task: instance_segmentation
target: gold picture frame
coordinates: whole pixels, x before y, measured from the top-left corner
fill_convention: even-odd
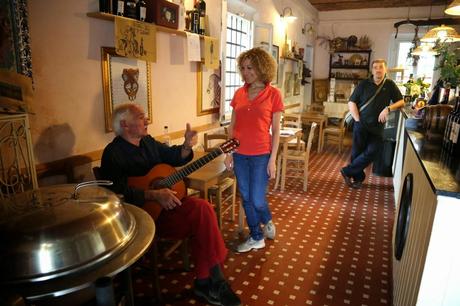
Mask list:
[[[321,103],[325,101],[327,101],[327,97],[329,89],[329,79],[314,79],[313,82],[313,89],[312,93],[313,95],[313,99],[312,99],[314,103]]]
[[[125,102],[131,102],[139,104],[145,110],[149,125],[151,123],[152,115],[152,110],[151,75],[151,67],[149,62],[120,56],[115,53],[115,48],[109,47],[101,47],[102,82],[103,90],[104,104],[105,126],[106,132],[112,132],[112,113],[115,106]]]
[[[215,113],[219,113],[220,103],[221,99],[220,76],[220,67],[217,69],[207,69],[203,62],[198,62],[197,65],[197,116],[201,116]]]

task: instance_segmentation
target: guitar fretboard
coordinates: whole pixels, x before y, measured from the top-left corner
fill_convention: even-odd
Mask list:
[[[208,154],[189,164],[184,167],[178,171],[166,177],[159,181],[159,185],[169,188],[193,172],[197,170],[205,165],[223,153],[223,152],[219,147]]]

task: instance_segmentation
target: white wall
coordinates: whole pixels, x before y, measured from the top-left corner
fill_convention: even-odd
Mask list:
[[[87,17],[85,13],[98,11],[98,1],[94,0],[69,1],[51,0],[46,1],[29,0],[28,4],[34,83],[34,97],[32,107],[36,114],[31,116],[31,126],[36,162],[40,164],[69,157],[69,156],[102,150],[113,137],[113,133],[105,133],[101,64],[101,46],[114,46],[114,26],[112,22]],[[169,132],[184,130],[186,121],[196,127],[217,122],[217,115],[196,116],[196,64],[188,62],[186,58],[185,37],[157,32],[157,62],[152,64],[152,73],[151,77],[153,122],[149,127],[149,133],[160,136],[163,125],[169,125]],[[282,4],[276,0],[249,0],[240,2],[255,6],[254,20],[261,22],[272,23],[275,28],[275,43],[281,46],[285,35],[278,28],[280,10],[277,5]],[[299,0],[285,0],[282,6],[290,6],[299,18],[294,24],[289,26],[290,39],[306,44],[305,35],[299,34],[305,20],[317,19],[317,12],[306,2]],[[223,0],[207,0],[207,12],[209,19],[211,36],[220,38],[221,16]],[[186,9],[192,7],[192,0],[186,0]]]
[[[295,42],[299,49],[314,45],[314,36],[302,33],[302,29],[307,22],[314,24],[315,30],[318,22],[318,11],[306,1],[296,0],[274,1],[276,0],[249,0],[245,1],[235,0],[228,0],[228,10],[235,14],[244,14],[245,18],[252,20],[257,23],[270,24],[273,26],[273,44],[279,46],[281,56],[286,37],[293,45]],[[302,87],[299,96],[284,97],[284,80],[285,72],[289,72],[297,69],[297,64],[289,60],[284,60],[280,58],[279,67],[279,71],[280,77],[277,86],[280,88],[285,104],[299,103],[310,104],[310,90],[305,93]],[[298,18],[294,21],[286,25],[280,16],[286,6],[292,9],[293,15]],[[307,63],[308,67],[312,67],[313,63]],[[261,41],[267,41],[264,37]]]
[[[414,20],[418,19],[425,20],[430,16],[430,7],[412,7],[409,12],[408,8],[393,8],[369,9],[319,12],[319,25],[318,36],[327,37],[331,39],[335,37],[348,37],[352,35],[359,37],[367,35],[372,42],[372,52],[371,59],[381,58],[388,59],[391,45],[394,38],[395,32],[394,23],[405,20],[409,17],[410,19]],[[319,45],[321,40],[317,39],[316,43],[314,79],[328,78],[329,64],[329,54],[327,49],[323,46]],[[432,8],[431,18],[440,18],[444,17],[443,12],[444,6],[436,6]],[[399,33],[414,33],[415,26],[410,25],[399,26]],[[419,38],[428,30],[424,27],[419,30]]]

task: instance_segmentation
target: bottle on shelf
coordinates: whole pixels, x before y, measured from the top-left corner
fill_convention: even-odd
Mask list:
[[[205,35],[206,25],[206,4],[204,0],[200,0],[198,3],[199,21],[199,34],[201,35]]]
[[[125,5],[124,1],[120,0],[113,0],[112,5],[113,3],[113,8],[112,10],[113,14],[120,16],[124,16],[124,9]]]
[[[198,34],[199,34],[200,29],[199,26],[200,18],[199,11],[196,9],[195,8],[192,12],[191,28],[191,32]]]
[[[460,152],[460,143],[459,139],[460,129],[460,106],[457,99],[457,111],[452,113],[451,125],[450,138],[449,137],[450,142],[448,146],[447,151],[453,156],[458,156]]]
[[[136,2],[133,0],[125,0],[124,15],[124,16],[130,18],[135,19],[137,18],[136,7]]]
[[[459,141],[458,136],[460,128],[460,98],[457,96],[455,107],[453,111],[448,115],[446,122],[446,126],[444,131],[443,142],[442,147],[450,154],[452,154]]]
[[[171,143],[171,139],[169,135],[169,131],[168,126],[164,126],[163,136],[163,140],[164,144],[168,145],[169,147]]]
[[[451,85],[451,84],[447,82],[447,83],[444,84],[444,88],[441,89],[441,93],[442,93],[441,97],[440,104],[448,104],[449,100]]]
[[[146,17],[146,10],[147,12],[146,3],[144,0],[139,0],[136,5],[136,19],[140,20],[141,21],[145,21]]]
[[[107,13],[111,13],[111,9],[110,5],[111,1],[109,0],[99,0],[99,12]]]

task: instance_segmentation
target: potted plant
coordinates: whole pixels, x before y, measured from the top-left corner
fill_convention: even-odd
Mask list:
[[[451,43],[441,42],[437,42],[434,49],[438,52],[438,57],[440,58],[439,63],[435,68],[435,70],[440,70],[440,78],[446,86],[449,82],[451,88],[455,88],[459,85],[460,75],[460,65],[458,65],[458,61],[459,57],[456,51],[456,46]]]

